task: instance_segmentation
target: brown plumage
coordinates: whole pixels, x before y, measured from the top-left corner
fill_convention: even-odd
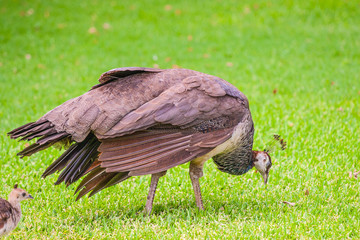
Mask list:
[[[30,123],[9,132],[10,137],[24,140],[39,139],[17,155],[22,157],[31,155],[56,143],[65,144],[73,143],[64,153],[47,168],[43,175],[45,177],[57,171],[62,171],[56,183],[64,182],[68,185],[85,176],[76,191],[79,198],[90,192],[90,197],[105,188],[112,186],[133,176],[152,174],[152,178],[146,208],[150,214],[158,179],[165,174],[168,169],[190,161],[190,176],[193,184],[198,208],[203,209],[198,178],[202,177],[202,168],[205,161],[214,156],[214,161],[220,170],[232,174],[243,174],[254,166],[260,169],[266,183],[268,171],[271,165],[270,157],[265,152],[266,162],[255,164],[258,152],[252,152],[253,135],[254,129],[247,97],[229,83],[220,78],[187,69],[156,69],[132,67],[111,70],[101,75],[98,84],[85,94],[66,102],[47,113],[36,122]]]
[[[18,188],[17,187],[17,183],[9,196],[8,201],[0,198],[0,238],[8,234],[14,229],[15,229],[21,217],[21,210],[20,201],[28,199],[32,199],[34,198],[25,191],[25,190]]]

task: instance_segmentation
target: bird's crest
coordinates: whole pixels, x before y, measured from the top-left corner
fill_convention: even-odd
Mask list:
[[[275,151],[279,149],[284,150],[286,149],[286,144],[287,144],[280,136],[280,135],[275,134],[274,133],[273,138],[266,146],[264,150],[265,152],[270,153]]]

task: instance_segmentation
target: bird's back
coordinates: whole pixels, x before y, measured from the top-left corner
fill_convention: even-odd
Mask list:
[[[75,141],[80,142],[84,140],[91,130],[100,138],[126,115],[146,103],[157,97],[166,90],[180,82],[188,76],[197,76],[206,74],[186,69],[168,69],[157,72],[141,72],[120,78],[115,77],[111,81],[103,83],[82,95],[68,101],[47,113],[41,118],[50,121],[59,133],[63,131],[70,133]],[[100,77],[100,83],[102,78]]]

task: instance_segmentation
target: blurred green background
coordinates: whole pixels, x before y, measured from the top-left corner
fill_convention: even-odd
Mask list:
[[[24,217],[9,239],[150,239],[277,238],[281,239],[358,238],[360,231],[359,196],[360,182],[352,174],[360,169],[360,2],[355,0],[291,1],[122,1],[20,1],[0,0],[0,196],[5,198],[15,183],[26,189],[35,197],[35,201],[22,203]],[[74,204],[73,190],[75,186],[52,186],[57,176],[41,179],[42,171],[62,152],[52,148],[29,158],[20,159],[15,155],[25,144],[8,139],[5,133],[20,125],[36,120],[48,111],[67,100],[83,93],[95,85],[100,74],[111,68],[133,66],[168,68],[179,67],[201,71],[218,76],[237,86],[249,99],[256,130],[254,144],[255,149],[262,149],[274,133],[282,135],[288,142],[288,150],[273,154],[273,165],[267,190],[262,185],[260,175],[252,171],[243,176],[232,176],[220,173],[210,161],[205,167],[205,173],[201,183],[206,211],[200,213],[196,207],[186,165],[171,170],[160,182],[154,204],[154,215],[145,218],[137,212],[143,211],[149,182],[149,176],[133,178],[121,184],[106,190],[90,199],[85,198]],[[284,205],[282,201],[294,202],[295,206]]]

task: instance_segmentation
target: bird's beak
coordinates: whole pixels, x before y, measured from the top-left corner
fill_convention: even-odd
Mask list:
[[[264,182],[265,186],[267,183],[269,174],[267,173],[266,173],[262,174],[262,175]]]
[[[31,199],[35,199],[30,195],[29,194],[27,198]]]

